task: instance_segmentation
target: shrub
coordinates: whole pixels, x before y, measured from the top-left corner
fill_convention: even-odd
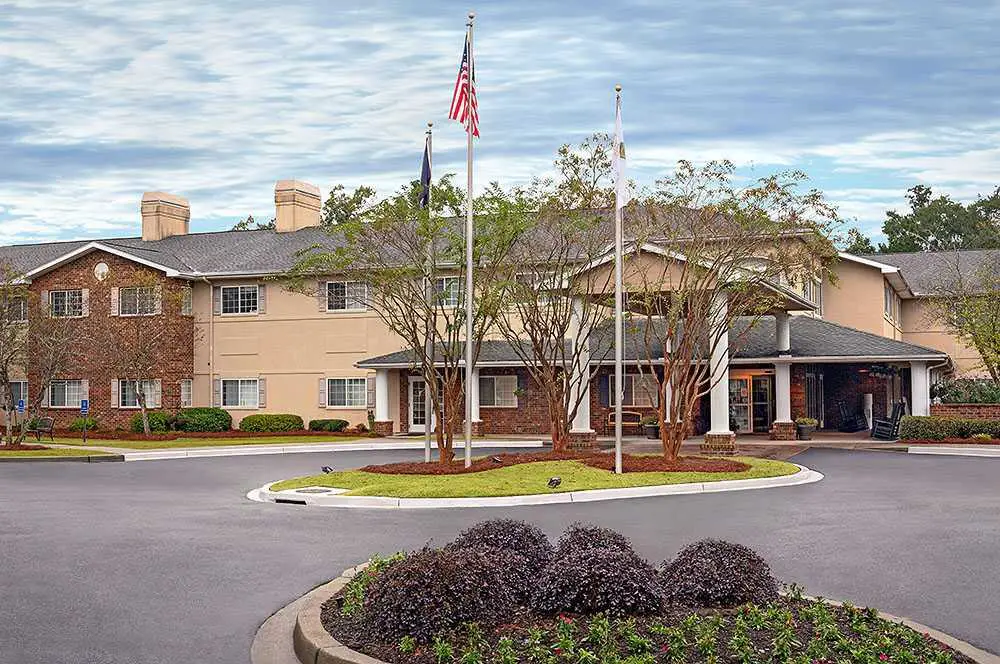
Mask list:
[[[918,439],[941,440],[947,438],[966,438],[981,433],[1000,438],[1000,420],[984,420],[944,417],[939,416],[904,416],[900,423],[900,439]]]
[[[536,570],[540,570],[552,560],[554,553],[554,548],[543,531],[536,526],[513,519],[494,519],[479,523],[464,531],[450,544],[447,548],[463,548],[488,547],[515,552],[526,559],[527,563]]]
[[[809,426],[814,427],[818,426],[818,422],[815,418],[805,417],[800,417],[795,420],[795,424],[802,426]]]
[[[176,421],[176,430],[192,432],[215,432],[228,431],[232,429],[232,417],[228,412],[220,408],[210,407],[185,408],[178,413]]]
[[[155,433],[169,431],[172,418],[166,413],[158,411],[147,411],[148,418],[151,432]],[[144,431],[141,412],[137,412],[131,417],[129,428],[134,433],[143,433]]]
[[[414,553],[388,568],[373,581],[366,594],[360,619],[364,628],[389,641],[409,636],[422,643],[429,643],[435,635],[454,629],[467,622],[476,622],[488,627],[509,618],[517,603],[504,583],[504,575],[489,555],[481,551],[465,549],[442,550],[438,549],[425,549]]]
[[[384,558],[376,554],[371,559],[368,565],[351,579],[344,588],[342,593],[343,601],[341,608],[341,613],[346,616],[356,615],[362,608],[367,589],[376,578],[389,567],[403,559],[406,555],[402,553],[397,553],[389,557]]]
[[[976,433],[971,436],[971,440],[984,441],[990,441],[993,437],[987,433]]]
[[[73,419],[69,426],[69,431],[82,432],[86,424],[87,431],[93,431],[98,429],[99,423],[97,419],[92,417],[80,417]]]
[[[570,553],[553,561],[540,576],[531,599],[531,608],[541,615],[555,615],[566,612],[591,614],[602,612],[615,616],[647,615],[659,611],[662,607],[664,599],[663,591],[655,570],[633,553],[613,549],[591,548]]]
[[[714,539],[705,539],[684,548],[671,563],[665,564],[661,574],[664,590],[669,600],[680,604],[703,607],[733,607],[748,603],[768,603],[778,598],[778,587],[767,563],[751,549],[742,545]]]
[[[304,429],[304,424],[301,416],[290,414],[254,414],[243,418],[240,423],[239,428],[242,431],[253,432],[277,432],[300,431]]]
[[[341,419],[319,419],[315,420],[310,420],[308,425],[309,431],[315,431],[338,432],[342,431],[349,425],[348,421]]]
[[[556,550],[556,557],[561,558],[575,553],[592,549],[608,549],[637,556],[629,540],[623,535],[610,529],[586,524],[574,523],[569,526],[559,539]]]
[[[958,379],[938,383],[932,386],[932,396],[941,400],[942,403],[961,403],[994,404],[1000,403],[1000,384],[991,380],[973,379]]]

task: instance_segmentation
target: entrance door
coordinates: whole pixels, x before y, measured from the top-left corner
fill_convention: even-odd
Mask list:
[[[751,405],[749,387],[749,378],[743,377],[729,378],[729,414],[730,426],[735,433],[750,432],[750,411]]]
[[[772,384],[772,377],[768,375],[760,375],[751,377],[752,409],[752,417],[753,431],[757,433],[768,432],[774,419],[774,404]]]
[[[411,376],[409,380],[409,424],[408,431],[412,433],[423,433],[426,429],[426,416],[425,407],[427,395],[425,382],[423,378]]]

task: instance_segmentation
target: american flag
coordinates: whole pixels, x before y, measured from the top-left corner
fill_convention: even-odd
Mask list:
[[[472,136],[479,137],[478,112],[478,105],[475,84],[475,68],[471,51],[470,35],[467,33],[466,41],[461,64],[455,86],[448,119],[456,120],[462,123],[466,128],[467,133],[471,130]]]

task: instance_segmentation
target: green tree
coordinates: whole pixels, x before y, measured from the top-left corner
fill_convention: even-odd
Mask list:
[[[256,222],[252,215],[248,215],[248,217],[235,224],[231,230],[236,231],[259,230],[271,230],[275,229],[275,219],[273,218],[267,223]]]
[[[375,204],[376,189],[362,185],[349,194],[341,183],[333,186],[323,207],[321,219],[322,226],[332,226],[359,220],[373,211]]]
[[[864,234],[857,228],[850,228],[847,233],[847,236],[844,244],[843,251],[856,255],[876,254],[876,249],[870,238]]]
[[[947,195],[934,196],[931,186],[917,185],[908,190],[907,197],[910,207],[908,212],[901,214],[893,210],[888,212],[882,228],[888,241],[880,245],[880,251],[889,253],[900,252],[936,251],[952,249],[975,249],[1000,247],[1000,186],[988,197],[980,197],[976,202],[966,205],[952,199]]]

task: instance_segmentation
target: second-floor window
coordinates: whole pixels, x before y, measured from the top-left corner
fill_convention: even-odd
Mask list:
[[[247,286],[225,286],[221,288],[221,314],[251,314],[258,313],[258,287],[255,285]]]
[[[900,298],[890,285],[884,284],[884,313],[887,318],[893,321],[898,321],[900,312]]]
[[[81,380],[55,380],[50,383],[49,392],[49,406],[55,408],[79,408],[83,397],[83,384]]]
[[[435,294],[438,302],[441,306],[448,307],[457,307],[460,299],[460,277],[454,276],[436,278],[435,283]]]
[[[157,293],[155,287],[128,287],[119,289],[119,313],[123,316],[142,316],[153,315],[157,313]]]
[[[75,289],[73,290],[67,290],[51,291],[49,294],[49,304],[52,315],[56,317],[83,317],[83,293],[82,289]]]
[[[336,311],[364,310],[367,306],[367,283],[356,281],[327,282],[327,311]]]

